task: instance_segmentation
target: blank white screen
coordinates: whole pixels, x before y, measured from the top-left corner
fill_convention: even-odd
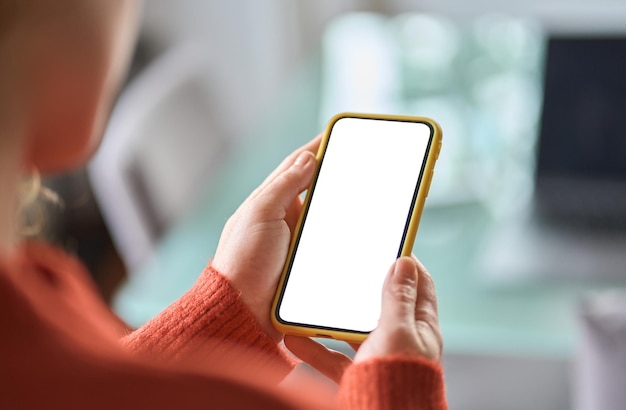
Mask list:
[[[331,328],[368,332],[375,328],[380,315],[381,293],[384,278],[399,252],[405,227],[431,135],[431,130],[427,124],[385,120],[342,118],[334,124],[292,264],[279,310],[279,317],[285,322]]]

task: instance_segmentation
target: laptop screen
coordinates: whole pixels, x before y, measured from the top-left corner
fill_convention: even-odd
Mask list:
[[[537,165],[538,183],[544,178],[595,180],[611,182],[626,182],[626,38],[593,37],[589,38],[565,37],[551,37],[548,42],[544,84],[543,110],[540,130]]]

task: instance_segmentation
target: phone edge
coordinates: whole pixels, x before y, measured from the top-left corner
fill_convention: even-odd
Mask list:
[[[405,236],[400,256],[410,256],[413,248],[423,210],[434,172],[434,168],[442,145],[442,131],[440,125],[434,120],[428,117],[384,114],[374,114],[350,112],[342,112],[332,117],[326,126],[316,157],[316,167],[315,176],[308,188],[303,205],[303,209],[307,209],[311,198],[311,189],[316,183],[322,159],[326,149],[333,126],[339,119],[346,118],[381,119],[427,123],[431,128],[433,134],[422,178],[426,183],[422,182],[419,187],[412,213]],[[279,320],[277,308],[281,298],[288,268],[296,243],[297,236],[301,230],[305,212],[301,212],[291,238],[287,256],[284,263],[271,306],[270,317],[272,325],[281,333],[307,337],[322,337],[354,343],[362,343],[370,333],[364,333],[317,328],[292,325],[286,325]]]

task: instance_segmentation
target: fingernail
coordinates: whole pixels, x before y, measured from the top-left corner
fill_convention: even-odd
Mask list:
[[[402,257],[395,261],[393,276],[395,277],[403,271],[408,272],[404,277],[411,280],[415,282],[417,281],[417,272],[413,261],[408,257]]]
[[[308,152],[309,151],[305,151],[301,153],[300,153],[295,162],[294,161],[294,166],[302,168],[304,168],[311,163],[314,158],[312,153]]]

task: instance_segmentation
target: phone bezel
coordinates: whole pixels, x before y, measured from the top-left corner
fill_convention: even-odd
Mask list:
[[[419,222],[432,177],[434,167],[441,145],[441,130],[438,124],[431,119],[422,117],[352,113],[342,113],[335,116],[329,121],[317,154],[317,166],[315,174],[306,194],[302,211],[292,237],[287,258],[281,275],[272,307],[271,319],[275,327],[283,333],[312,337],[323,337],[354,342],[360,342],[366,338],[370,331],[365,331],[328,327],[304,323],[289,322],[281,318],[279,312],[295,256],[309,208],[312,199],[334,125],[340,120],[346,118],[354,118],[370,120],[396,121],[426,124],[430,130],[430,135],[426,150],[425,157],[414,191],[398,252],[397,257],[406,256],[411,254]]]

